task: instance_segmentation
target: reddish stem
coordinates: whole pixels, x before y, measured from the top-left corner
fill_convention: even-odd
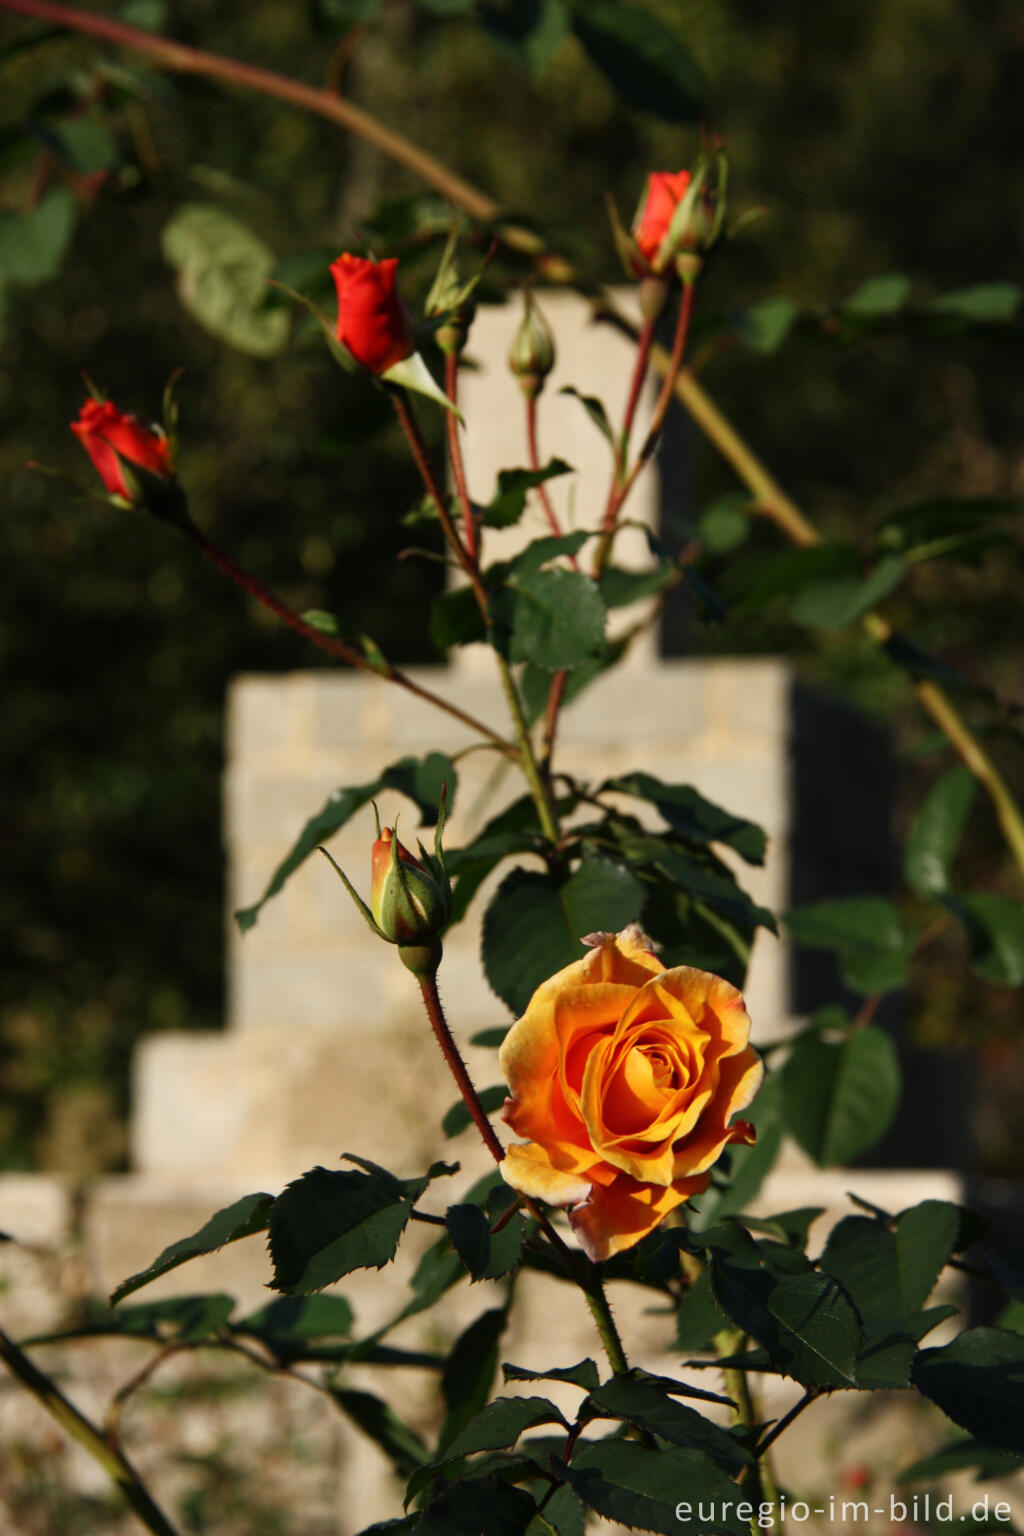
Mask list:
[[[445,1060],[455,1080],[467,1109],[483,1140],[497,1163],[504,1159],[504,1150],[485,1113],[467,1069],[449,1029],[442,1007],[435,977],[420,978],[420,987],[429,1020]]]
[[[462,515],[467,555],[475,568],[479,568],[476,518],[469,495],[459,435],[458,420],[453,409],[445,413],[450,464]],[[447,353],[445,359],[445,380],[446,392],[453,406],[457,406],[459,360],[456,353]]]
[[[559,715],[564,696],[568,675],[567,670],[559,670],[553,675],[546,705],[542,742],[541,765],[546,774],[550,777],[550,763],[552,757]]]
[[[489,623],[487,596],[480,577],[478,565],[469,555],[452,520],[447,503],[432,466],[416,420],[408,401],[400,391],[392,390],[391,396],[396,414],[406,436],[425,487],[435,506],[447,541],[472,587],[485,622]]]
[[[642,323],[638,341],[638,348],[630,390],[624,414],[620,448],[621,458],[621,467],[624,471],[628,450],[628,445],[637,408],[648,368],[656,321],[652,318],[645,318]]]
[[[488,726],[441,697],[422,687],[389,663],[385,663],[386,671],[380,673],[377,667],[371,668],[364,657],[341,640],[312,626],[248,571],[210,540],[206,534],[189,520],[177,524],[191,541],[216,565],[248,594],[274,614],[292,629],[332,656],[357,668],[372,671],[439,708],[490,740],[507,755],[516,756],[516,749]]]
[[[529,395],[526,399],[526,430],[529,466],[534,472],[541,468],[538,448],[537,433],[537,396]],[[564,534],[548,494],[546,486],[541,482],[536,488],[545,515],[553,533],[559,538]],[[574,568],[578,568],[578,562],[575,556],[571,556],[571,563]]]
[[[624,427],[622,456],[617,483],[613,484],[602,523],[602,537],[595,556],[594,576],[600,576],[608,559],[618,517],[640,473],[654,453],[674,392],[676,379],[681,369],[692,310],[695,284],[684,281],[670,359],[644,443],[631,468],[625,472],[626,432]],[[639,340],[637,365],[634,371],[635,394],[638,399],[653,334],[652,322],[644,321]],[[635,396],[631,389],[630,401]]]

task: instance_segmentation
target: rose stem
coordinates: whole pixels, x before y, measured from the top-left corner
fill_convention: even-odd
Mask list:
[[[366,659],[339,639],[315,628],[210,539],[189,517],[174,523],[207,557],[244,590],[294,630],[331,655],[357,668],[374,672],[442,710],[484,736],[507,756],[516,756],[513,744],[454,704],[418,684],[390,663],[384,662],[384,670],[368,664]]]
[[[600,1272],[585,1256],[570,1249],[532,1198],[526,1197],[525,1205],[560,1255],[584,1293],[613,1371],[618,1373],[628,1369],[625,1352],[605,1294]],[[455,1080],[467,1109],[483,1140],[497,1163],[502,1162],[506,1153],[487,1117],[446,1020],[435,976],[418,977],[428,1018],[445,1060]]]
[[[410,404],[403,392],[396,389],[389,391],[396,415],[405,434],[424,485],[434,505],[449,545],[472,588],[485,623],[489,627],[487,596],[480,577],[478,564],[469,554],[460,537],[451,517],[446,499],[437,480]]]
[[[479,571],[476,518],[469,495],[459,435],[459,422],[454,410],[445,412],[448,447],[452,473],[461,510],[465,537],[466,552],[474,568]],[[457,406],[459,358],[455,352],[448,352],[445,357],[445,377],[446,393],[453,406]]]
[[[657,445],[668,409],[674,394],[675,380],[681,368],[693,305],[695,281],[684,280],[671,353],[645,441],[631,468],[625,471],[626,449],[624,432],[618,483],[613,485],[602,523],[602,536],[596,552],[593,573],[595,578],[600,576],[610,554],[618,517],[640,473],[652,456]],[[642,354],[646,334],[647,349],[643,359],[645,372],[647,359],[651,355],[650,322],[645,321],[640,334],[638,354]],[[637,382],[635,393],[638,398],[640,386]],[[639,366],[634,373],[634,383],[639,373]],[[631,404],[636,405],[631,391]]]
[[[529,394],[526,398],[526,431],[529,467],[536,472],[541,468],[540,463],[537,434],[537,395]],[[563,536],[563,531],[550,499],[546,486],[542,481],[536,488],[541,505],[553,534],[558,537]],[[571,565],[578,569],[578,562],[575,556],[570,556]]]
[[[643,385],[648,369],[656,321],[652,318],[645,318],[641,326],[632,380],[625,410],[619,448],[620,460],[619,469],[624,472],[631,432]]]
[[[487,1117],[446,1020],[437,987],[436,976],[418,977],[428,1018],[445,1060],[454,1078],[467,1109],[485,1144],[495,1160],[500,1163],[504,1157],[504,1149]]]
[[[25,1353],[0,1328],[0,1356],[16,1378],[29,1390],[41,1405],[103,1469],[120,1490],[127,1503],[145,1527],[157,1536],[178,1536],[177,1531],[153,1500],[134,1468],[122,1452],[109,1444],[102,1434],[63,1394],[52,1380],[35,1366]]]
[[[759,1460],[770,1447],[803,1411],[815,1401],[820,1394],[821,1389],[809,1388],[798,1402],[779,1420],[768,1431],[756,1449],[756,1455]]]
[[[555,851],[561,838],[556,806],[549,778],[542,773],[535,752],[516,685],[507,660],[495,649],[502,685],[509,707],[519,747],[519,760],[537,810],[541,828]]]

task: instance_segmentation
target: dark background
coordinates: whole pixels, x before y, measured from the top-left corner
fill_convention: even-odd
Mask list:
[[[296,606],[340,612],[399,662],[435,661],[425,623],[436,567],[394,558],[409,536],[398,521],[418,495],[382,398],[342,376],[322,346],[297,344],[268,361],[243,355],[213,340],[181,309],[159,239],[181,202],[212,201],[250,223],[282,258],[322,248],[328,260],[371,223],[382,201],[422,191],[411,176],[365,144],[297,111],[199,81],[145,73],[138,58],[76,38],[0,56],[0,210],[22,210],[50,184],[72,185],[79,219],[59,274],[46,283],[7,283],[0,375],[4,699],[1,753],[0,1165],[91,1172],[124,1164],[129,1054],[140,1033],[222,1023],[222,864],[218,825],[224,689],[234,672],[324,665],[154,521],[114,510],[22,467],[32,458],[84,476],[89,467],[66,428],[82,401],[84,369],[123,407],[156,417],[167,376],[181,366],[182,472],[197,520]],[[1024,19],[1014,0],[833,0],[833,4],[663,3],[650,6],[683,35],[713,84],[708,122],[727,139],[733,208],[766,211],[717,257],[699,294],[704,335],[741,306],[778,295],[826,309],[877,273],[905,272],[919,301],[952,288],[1020,276],[1024,179],[1020,112]],[[175,36],[311,81],[339,80],[348,95],[542,227],[596,279],[620,279],[602,200],[609,189],[628,219],[648,168],[674,169],[693,159],[699,131],[625,109],[571,36],[537,77],[473,21],[392,4],[373,25],[346,27],[360,7],[180,2],[150,17]],[[722,345],[706,367],[706,384],[802,507],[829,533],[856,538],[882,511],[923,495],[1018,495],[1022,486],[1020,330],[1012,326],[939,335],[900,327],[847,344],[806,323],[771,355]],[[973,979],[953,938],[914,976],[914,1032],[926,1045],[979,1051],[983,1085],[976,1128],[981,1167],[1020,1174],[1024,1072],[1016,995]],[[921,720],[904,679],[867,642],[844,633],[814,644],[786,619],[762,616],[688,628],[695,650],[790,652],[811,680],[838,688],[892,724],[901,754],[898,817],[903,830],[921,792],[952,759]],[[1023,702],[1018,564],[1003,553],[975,567],[923,566],[891,607],[915,639],[1017,703]],[[113,135],[117,154],[102,176],[68,175],[46,131],[85,114]],[[973,885],[1015,891],[987,805],[975,810],[962,866]],[[692,479],[698,508],[736,486],[710,449],[696,446]],[[433,256],[402,266],[411,299],[429,283]],[[1020,753],[995,738],[991,749],[1020,789]],[[28,34],[28,24],[0,15],[0,48]],[[131,67],[136,85],[124,92],[99,61]],[[752,547],[780,548],[780,536],[763,528]],[[709,580],[725,575],[725,556],[708,563]],[[684,534],[696,507],[677,508]]]

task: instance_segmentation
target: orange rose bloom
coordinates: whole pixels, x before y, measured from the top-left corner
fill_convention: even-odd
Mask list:
[[[763,1064],[749,1043],[750,1024],[740,992],[724,979],[686,965],[668,969],[650,952],[646,938],[635,924],[618,935],[594,935],[591,952],[540,986],[501,1046],[500,1065],[512,1096],[506,1102],[504,1119],[528,1144],[510,1146],[500,1167],[507,1183],[523,1193],[555,1205],[572,1205],[570,1223],[587,1254],[597,1262],[634,1245],[680,1203],[708,1188],[711,1167],[730,1142],[753,1143],[754,1132],[750,1122],[729,1120],[750,1103],[763,1077]]]

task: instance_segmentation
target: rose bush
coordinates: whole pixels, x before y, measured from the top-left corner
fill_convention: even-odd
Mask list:
[[[133,501],[138,500],[138,488],[129,485],[124,473],[122,459],[168,480],[173,474],[171,447],[165,435],[134,417],[119,410],[112,402],[89,399],[82,406],[78,419],[71,424],[71,429],[87,452],[107,491]]]
[[[329,268],[336,284],[338,304],[337,337],[355,359],[370,371],[379,375],[410,355],[414,349],[414,334],[411,319],[397,291],[396,282],[398,259],[393,258],[377,263],[344,252]]]
[[[595,1262],[634,1245],[679,1204],[708,1188],[711,1168],[730,1142],[752,1143],[753,1127],[741,1120],[729,1125],[734,1114],[749,1105],[764,1075],[760,1059],[749,1043],[750,1022],[739,990],[721,978],[685,965],[668,970],[651,952],[641,931],[633,926],[616,935],[593,935],[591,952],[541,985],[501,1046],[500,1067],[511,1092],[503,1116],[514,1132],[530,1141],[508,1147],[501,1171],[511,1187],[552,1204],[573,1206],[569,1220],[582,1246]]]

